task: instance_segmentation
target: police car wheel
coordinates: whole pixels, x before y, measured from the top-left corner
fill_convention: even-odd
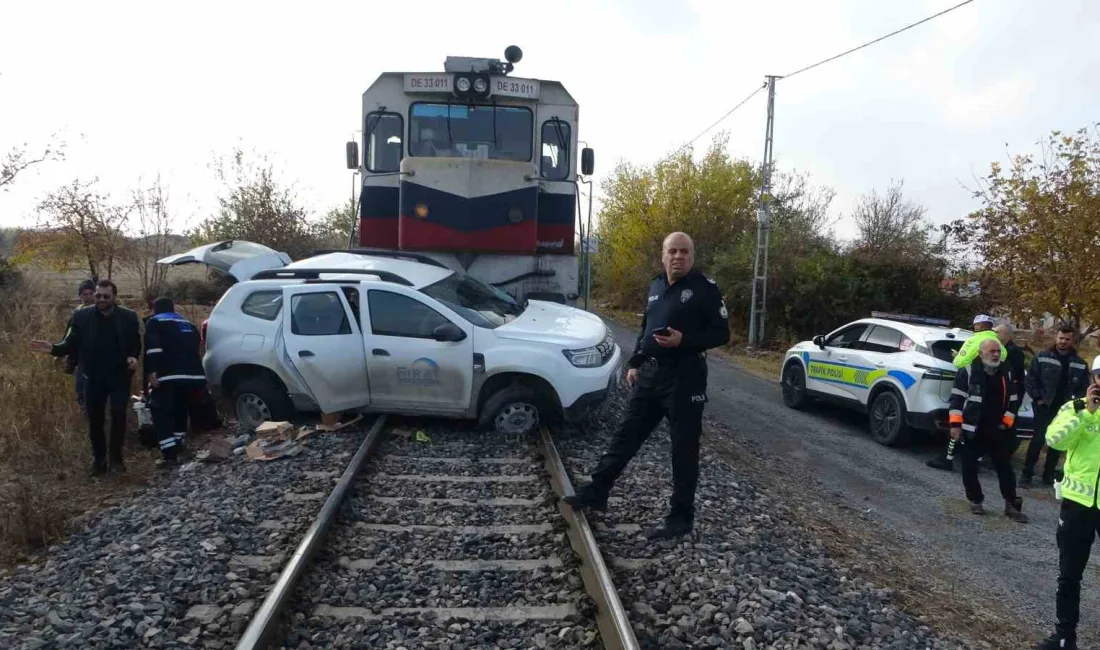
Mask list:
[[[783,399],[786,406],[793,409],[802,409],[805,405],[808,398],[806,394],[806,383],[804,369],[797,363],[792,363],[784,368],[782,386]]]
[[[514,385],[502,389],[490,397],[485,403],[481,416],[481,428],[493,430],[504,435],[527,435],[535,433],[546,419],[547,410],[544,406],[545,402],[537,392],[529,387]]]
[[[293,415],[293,408],[281,390],[262,378],[251,378],[240,383],[233,391],[233,404],[239,427],[244,432],[250,432],[265,421],[278,421],[290,419]]]
[[[879,443],[886,446],[895,446],[903,444],[908,440],[909,428],[906,422],[906,412],[901,397],[891,389],[884,389],[875,396],[869,410],[870,430],[873,438]]]

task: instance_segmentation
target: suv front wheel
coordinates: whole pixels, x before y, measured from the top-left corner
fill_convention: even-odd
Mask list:
[[[271,382],[261,377],[254,377],[242,381],[232,392],[232,400],[239,427],[242,433],[251,433],[261,424],[266,421],[285,421],[292,418],[294,410],[285,392]]]
[[[528,435],[537,432],[541,424],[549,420],[549,413],[545,399],[534,390],[526,386],[514,385],[500,390],[487,399],[480,415],[479,422],[482,429],[494,430],[498,433],[510,435]]]

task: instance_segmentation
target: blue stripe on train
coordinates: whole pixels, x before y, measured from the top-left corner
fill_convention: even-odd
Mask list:
[[[538,218],[539,224],[568,225],[574,223],[576,198],[574,194],[555,194],[540,192],[538,199]]]
[[[486,196],[467,198],[402,180],[400,192],[400,215],[414,218],[416,204],[423,203],[428,209],[426,221],[463,232],[472,232],[505,226],[515,225],[508,218],[508,211],[516,206],[522,210],[524,222],[536,219],[536,212],[538,204],[538,187],[523,188]]]
[[[363,186],[360,197],[360,218],[397,218],[399,213],[399,189],[394,187]]]

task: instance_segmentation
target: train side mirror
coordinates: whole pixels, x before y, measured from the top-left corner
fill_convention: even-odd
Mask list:
[[[587,176],[592,176],[594,169],[594,152],[592,148],[586,147],[581,151],[581,174]]]
[[[359,154],[357,141],[348,141],[346,144],[346,161],[347,169],[351,170],[355,170],[359,168]]]

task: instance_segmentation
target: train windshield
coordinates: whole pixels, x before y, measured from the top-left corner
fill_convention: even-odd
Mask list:
[[[533,115],[530,109],[523,107],[440,104],[434,103],[414,103],[410,112],[409,152],[411,156],[428,157],[453,157],[504,160],[526,162],[531,161],[533,137]]]

